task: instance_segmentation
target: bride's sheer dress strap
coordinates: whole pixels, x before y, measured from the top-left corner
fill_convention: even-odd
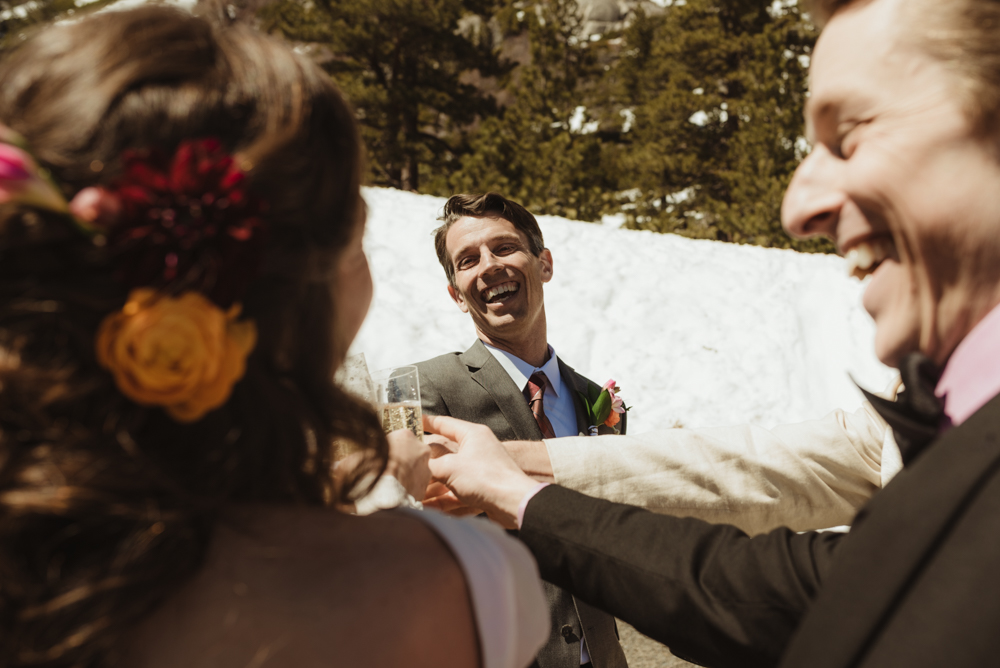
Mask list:
[[[436,511],[399,510],[428,524],[450,548],[465,575],[472,600],[480,642],[483,668],[522,668],[527,667],[549,636],[549,612],[534,559],[524,546],[497,527],[483,520],[450,518]]]

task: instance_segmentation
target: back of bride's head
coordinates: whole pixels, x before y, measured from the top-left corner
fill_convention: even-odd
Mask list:
[[[359,192],[361,150],[351,111],[324,73],[281,45],[246,28],[218,28],[204,20],[163,6],[106,14],[47,30],[14,50],[0,69],[0,341],[0,666],[92,666],[109,660],[124,629],[198,569],[219,508],[231,501],[326,504],[341,494],[331,477],[332,438],[350,441],[374,453],[355,476],[382,466],[386,444],[376,419],[334,387],[330,379],[352,336],[338,328],[331,280],[340,254],[355,237],[364,214]]]

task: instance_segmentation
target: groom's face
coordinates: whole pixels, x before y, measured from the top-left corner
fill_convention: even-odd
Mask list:
[[[491,342],[522,338],[544,322],[543,284],[552,278],[552,258],[547,248],[538,257],[531,253],[527,237],[510,222],[502,218],[465,216],[451,225],[445,239],[447,252],[454,268],[455,286],[449,286],[449,293],[461,310],[471,315],[478,332]]]

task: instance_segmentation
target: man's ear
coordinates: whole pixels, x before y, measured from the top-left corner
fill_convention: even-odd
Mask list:
[[[549,282],[553,276],[553,259],[550,250],[546,248],[539,254],[539,259],[542,263],[541,274],[541,281],[545,283]]]
[[[449,295],[458,306],[463,313],[469,313],[469,308],[465,301],[464,297],[457,291],[453,285],[449,284],[447,288]]]

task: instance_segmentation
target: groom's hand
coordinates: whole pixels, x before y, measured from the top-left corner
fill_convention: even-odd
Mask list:
[[[482,509],[470,507],[456,497],[444,484],[433,481],[426,487],[425,496],[422,502],[425,507],[429,507],[455,517],[473,516],[485,514]]]
[[[471,508],[481,508],[492,519],[506,528],[517,528],[517,513],[519,504],[526,494],[536,487],[537,483],[520,469],[488,427],[441,416],[424,416],[424,431],[441,436],[459,445],[457,451],[441,455],[430,462],[432,478],[448,487],[462,504]]]
[[[470,507],[458,499],[444,484],[431,480],[426,488],[423,500],[423,505],[457,517],[479,515],[483,514],[483,510]],[[459,448],[459,444],[442,436],[425,432],[424,441],[431,449],[431,457],[435,458],[456,453]]]

